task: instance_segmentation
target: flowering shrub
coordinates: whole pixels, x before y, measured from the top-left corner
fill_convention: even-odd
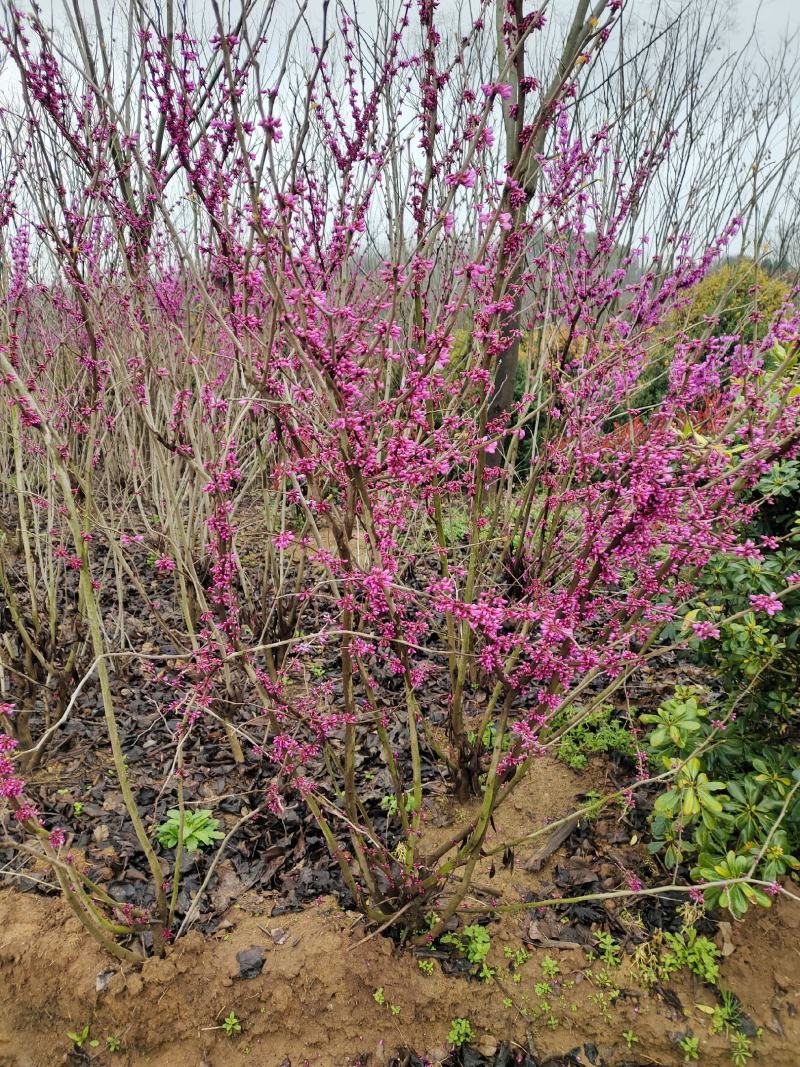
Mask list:
[[[674,138],[671,132],[648,144],[609,202],[597,176],[622,170],[606,125],[576,132],[570,102],[615,23],[620,3],[584,26],[551,88],[506,60],[491,82],[473,87],[467,58],[486,42],[480,17],[454,51],[445,46],[435,3],[404,4],[379,61],[356,74],[355,23],[339,11],[340,66],[316,43],[304,95],[262,80],[267,47],[261,38],[221,31],[208,41],[143,26],[129,91],[143,117],[135,130],[113,88],[63,62],[41,20],[10,9],[1,37],[27,94],[14,171],[0,197],[15,268],[5,301],[0,361],[6,426],[51,523],[48,534],[29,495],[15,505],[21,540],[48,548],[23,550],[7,589],[67,588],[65,619],[97,679],[122,798],[153,876],[153,908],[134,915],[45,847],[47,829],[31,807],[10,831],[20,847],[44,848],[81,920],[107,944],[147,928],[159,950],[176,917],[178,862],[168,900],[164,876],[127,769],[107,664],[122,652],[149,660],[125,635],[126,583],[141,598],[167,651],[178,759],[191,759],[191,739],[207,722],[222,721],[236,760],[247,746],[263,759],[263,804],[278,814],[298,796],[317,820],[355,903],[371,920],[418,929],[432,902],[439,904],[435,938],[463,901],[493,816],[536,765],[537,757],[634,673],[666,625],[681,617],[709,561],[738,550],[740,525],[757,505],[744,497],[776,462],[797,455],[800,421],[795,352],[800,324],[789,303],[755,340],[675,335],[665,390],[645,418],[634,402],[665,328],[738,234],[736,217],[709,247],[693,248],[689,234],[670,234],[670,263],[649,261],[644,240],[619,258],[620,239]],[[480,796],[477,813],[435,850],[424,839],[429,762],[446,776],[457,799]],[[508,405],[498,403],[497,368],[531,330],[543,339],[528,389]],[[366,794],[363,754],[381,752],[381,793],[395,797],[390,826]],[[517,15],[501,26],[505,55],[521,55],[543,20]],[[406,186],[398,186],[399,117],[414,136]],[[175,600],[178,621],[165,618],[146,578],[152,568]],[[495,130],[517,130],[505,167],[494,154]],[[258,532],[257,575],[243,562],[246,529]],[[19,637],[48,668],[38,631],[25,622]],[[336,675],[307,683],[321,654],[334,662]],[[53,266],[42,272],[23,239],[28,232]],[[521,481],[514,457],[527,440],[531,453]],[[71,685],[80,669],[77,656],[58,672]],[[23,688],[16,715],[31,716],[33,697]],[[433,681],[444,678],[444,707],[432,701]],[[464,349],[452,356],[465,321],[471,325]],[[626,437],[618,428],[639,418],[641,431]],[[471,698],[478,685],[490,695],[480,709]],[[22,784],[6,794],[24,806]]]

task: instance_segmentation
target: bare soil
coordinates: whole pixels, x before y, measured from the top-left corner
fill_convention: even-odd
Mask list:
[[[605,1014],[599,1004],[601,963],[588,966],[583,946],[565,941],[545,948],[530,943],[531,922],[552,923],[552,919],[526,910],[508,912],[490,926],[492,945],[488,962],[497,969],[495,980],[487,982],[445,973],[438,960],[429,976],[418,967],[419,960],[381,936],[370,936],[359,919],[327,895],[301,912],[270,915],[281,898],[250,892],[241,897],[213,933],[192,931],[169,950],[166,959],[149,959],[138,967],[122,966],[107,958],[86,936],[77,920],[59,899],[10,889],[0,892],[0,1067],[52,1067],[59,1064],[140,1067],[291,1067],[389,1064],[399,1048],[412,1049],[435,1065],[450,1055],[446,1040],[452,1018],[469,1019],[476,1036],[474,1047],[489,1061],[502,1040],[518,1051],[532,1049],[540,1061],[575,1050],[574,1063],[634,1067],[683,1063],[677,1042],[688,1033],[701,1038],[701,1065],[731,1064],[729,1040],[709,1033],[709,1018],[697,1006],[716,1004],[714,991],[682,971],[668,987],[645,992],[628,954],[612,975],[621,995]],[[780,898],[771,910],[750,912],[741,923],[718,926],[717,942],[725,952],[719,985],[737,995],[759,1036],[753,1038],[754,1065],[797,1067],[800,1055],[800,904]],[[568,813],[578,793],[594,784],[552,760],[506,810],[497,835],[521,832]],[[557,869],[576,865],[575,850],[564,845],[537,870],[526,870],[542,840],[517,850],[513,870],[487,858],[477,877],[476,905],[490,893],[502,906],[551,890]],[[543,981],[542,960],[556,957],[561,973],[553,984],[550,1027],[536,1007],[535,983]],[[237,953],[256,945],[264,948],[264,968],[256,979],[240,979]],[[515,984],[503,949],[519,950],[525,944],[531,958],[521,966],[521,981]],[[98,1047],[75,1051],[67,1034],[87,1026]],[[428,831],[433,835],[453,828],[445,803]],[[220,1026],[232,1010],[241,1022],[242,1033],[228,1038]],[[106,1050],[106,1036],[118,1037],[123,1048],[113,1055]],[[638,1039],[629,1049],[621,1036],[631,1030]],[[534,1006],[527,1021],[517,1008],[524,1003]],[[373,994],[381,987],[386,1003],[378,1004]]]

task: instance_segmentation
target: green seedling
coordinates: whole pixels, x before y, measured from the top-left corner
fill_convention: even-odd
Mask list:
[[[751,1042],[747,1035],[741,1032],[737,1031],[730,1034],[731,1048],[731,1059],[735,1067],[744,1067],[753,1055]]]
[[[450,944],[456,947],[471,963],[483,963],[487,956],[491,946],[490,934],[484,926],[475,924],[464,927],[459,933],[449,933],[442,936],[441,940],[443,944]]]
[[[459,1048],[466,1043],[474,1040],[475,1034],[468,1019],[462,1018],[456,1018],[452,1020],[447,1040],[449,1044],[456,1048]]]
[[[714,942],[702,935],[698,935],[694,927],[679,934],[664,933],[664,939],[675,958],[677,967],[685,966],[695,975],[711,985],[715,984],[719,974],[719,961],[720,951]]]
[[[82,1049],[85,1044],[94,1049],[100,1045],[98,1039],[90,1039],[90,1027],[87,1023],[80,1031],[71,1031],[67,1033],[67,1037],[71,1040],[77,1049]]]
[[[619,965],[621,952],[620,946],[608,932],[602,932],[597,937],[597,943],[596,947],[600,958],[609,966],[615,966]]]
[[[182,841],[183,848],[189,852],[198,851],[210,846],[216,841],[222,839],[225,835],[218,829],[219,823],[208,809],[200,809],[196,811],[184,810]],[[159,844],[168,848],[174,848],[178,845],[180,826],[180,813],[178,809],[172,809],[167,812],[167,818],[157,829],[156,834]]]
[[[231,1038],[241,1033],[242,1031],[242,1027],[240,1022],[235,1013],[232,1010],[227,1017],[223,1020],[222,1027],[226,1035]]]
[[[694,1062],[699,1060],[699,1051],[700,1047],[699,1038],[692,1036],[687,1036],[679,1042],[679,1047],[684,1055],[684,1063]]]

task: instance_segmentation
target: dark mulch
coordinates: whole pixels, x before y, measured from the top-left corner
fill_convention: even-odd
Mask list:
[[[121,903],[150,906],[150,876],[120,796],[105,735],[101,697],[95,677],[84,688],[74,712],[47,753],[43,767],[31,777],[29,796],[39,803],[46,825],[68,828],[72,847],[82,853],[90,873]],[[234,901],[248,891],[277,896],[272,914],[300,908],[323,894],[335,894],[346,907],[352,904],[322,832],[299,799],[278,815],[265,810],[243,824],[232,840],[203,899],[198,919],[201,929],[214,929]],[[133,657],[112,663],[112,687],[132,785],[144,824],[152,833],[175,802],[174,788],[161,790],[174,765],[178,716],[170,710],[179,688],[178,663],[166,660],[147,663]],[[184,750],[183,788],[188,803],[212,809],[225,831],[262,803],[273,769],[257,750],[246,750],[244,764],[235,764],[221,724],[208,716],[197,723]],[[629,811],[624,826],[614,817],[580,821],[563,844],[553,884],[541,886],[546,895],[583,895],[619,887],[622,869],[636,873],[642,856],[628,844],[633,830],[644,836],[648,805]],[[181,651],[162,635],[181,632],[173,579],[145,566],[145,549],[133,549],[133,560],[150,602],[131,584],[125,595],[124,632],[129,648],[171,658]],[[630,927],[623,927],[614,907],[601,902],[571,905],[533,916],[532,941],[541,936],[590,943],[598,926],[630,940]],[[400,821],[381,810],[381,800],[392,788],[375,733],[365,730],[359,742],[357,770],[363,787],[360,797],[391,848],[400,840]],[[431,672],[421,697],[424,713],[434,724],[445,722],[450,682],[441,658],[430,657]],[[206,874],[214,850],[184,858],[177,919],[185,915]],[[684,898],[646,898],[635,906],[646,930],[679,927],[676,911]],[[334,706],[342,699],[336,647],[332,646],[312,660],[321,682],[329,682]],[[101,603],[107,628],[113,633],[118,625],[118,604],[98,551],[97,576],[104,583]],[[266,736],[264,710],[243,698],[235,717],[254,737]],[[389,734],[402,770],[410,764],[407,729],[403,721],[390,716]],[[447,787],[437,758],[422,745],[422,771],[425,784],[444,793]],[[609,764],[608,786],[621,789],[634,781],[634,764],[622,756]],[[403,684],[386,667],[374,660],[369,664],[387,701]],[[76,594],[74,575],[60,593],[67,616]],[[474,711],[481,711],[489,697],[488,688],[478,687],[471,695]],[[407,576],[409,583],[428,581],[422,564]],[[9,872],[21,861],[8,850],[0,855]],[[173,852],[162,849],[164,874],[170,876]],[[21,879],[14,879],[19,888],[43,889]],[[234,678],[243,695],[249,690],[244,678]],[[364,697],[359,678],[355,680],[356,697]],[[569,925],[555,921],[566,913]],[[161,621],[154,625],[153,610],[157,610]],[[258,633],[257,611],[251,623]]]
[[[561,1055],[539,1059],[534,1054],[513,1050],[509,1043],[503,1043],[492,1057],[487,1057],[467,1046],[459,1050],[446,1060],[443,1067],[664,1067],[655,1060],[648,1058],[645,1064],[637,1060],[609,1061],[601,1056],[596,1046],[590,1043],[575,1047]],[[390,1061],[390,1067],[427,1067],[427,1061],[410,1050],[404,1050],[396,1057]]]

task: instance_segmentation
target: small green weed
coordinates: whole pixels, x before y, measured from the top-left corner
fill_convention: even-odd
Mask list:
[[[222,1023],[222,1028],[227,1036],[230,1038],[234,1037],[242,1032],[242,1027],[240,1021],[234,1012],[232,1010]]]
[[[731,1048],[731,1059],[735,1067],[744,1067],[753,1055],[751,1042],[747,1035],[741,1032],[737,1031],[730,1034]]]
[[[398,811],[398,801],[396,795],[391,793],[383,796],[380,803],[381,810],[385,811],[390,818],[395,816]],[[409,814],[415,810],[415,801],[413,795],[409,793],[404,796],[404,811]]]
[[[705,1005],[697,1005],[700,1011],[711,1016],[711,1033],[729,1032],[733,1030],[738,1030],[742,1016],[742,1010],[741,1005],[733,993],[727,990],[720,990],[721,1003],[712,1007]]]
[[[596,947],[599,956],[608,966],[618,966],[620,961],[621,948],[611,935],[607,932],[598,933]]]
[[[684,1062],[688,1063],[699,1060],[700,1043],[697,1037],[688,1035],[679,1041],[679,1047],[684,1055]]]
[[[622,1032],[622,1036],[626,1043],[627,1048],[630,1050],[633,1046],[639,1040],[634,1031],[629,1029]]]
[[[464,1018],[456,1018],[451,1020],[451,1024],[447,1039],[448,1043],[456,1048],[459,1048],[466,1043],[474,1040],[475,1035],[469,1020]]]
[[[445,543],[449,548],[463,541],[467,534],[470,527],[468,514],[464,513],[453,512],[442,524],[442,531]]]
[[[599,991],[592,995],[591,999],[598,1009],[603,1020],[608,1023],[611,1021],[611,1016],[610,1011],[613,1001],[609,995],[603,991]]]
[[[676,961],[678,967],[686,966],[693,974],[710,984],[715,984],[719,975],[719,961],[720,951],[714,942],[702,935],[698,935],[694,927],[686,931],[678,934],[665,933],[664,938]]]
[[[218,828],[220,823],[213,816],[211,810],[201,809],[194,811],[186,809],[184,813],[182,843],[185,850],[189,852],[200,850],[223,838],[224,834]],[[172,809],[167,812],[167,818],[157,829],[156,834],[159,844],[168,848],[177,848],[180,826],[180,813],[178,809]]]
[[[520,969],[530,958],[530,954],[523,948],[516,950],[512,949],[510,945],[504,948],[504,957],[510,961],[509,966],[516,979],[516,974]]]
[[[566,733],[560,741],[557,750],[559,758],[574,770],[584,770],[590,756],[616,751],[632,756],[635,752],[635,744],[630,730],[621,722],[613,718],[613,709],[609,707],[602,707],[591,713]],[[578,709],[569,707],[554,721],[554,728],[568,725],[569,721],[574,718]]]
[[[71,1040],[77,1049],[82,1049],[85,1044],[92,1048],[97,1048],[100,1042],[96,1039],[90,1039],[90,1027],[87,1023],[80,1031],[71,1031],[67,1033],[67,1037]]]
[[[491,946],[491,940],[489,932],[484,926],[474,924],[465,927],[458,933],[449,933],[442,936],[441,940],[443,944],[449,944],[454,946],[472,963],[484,963]]]

